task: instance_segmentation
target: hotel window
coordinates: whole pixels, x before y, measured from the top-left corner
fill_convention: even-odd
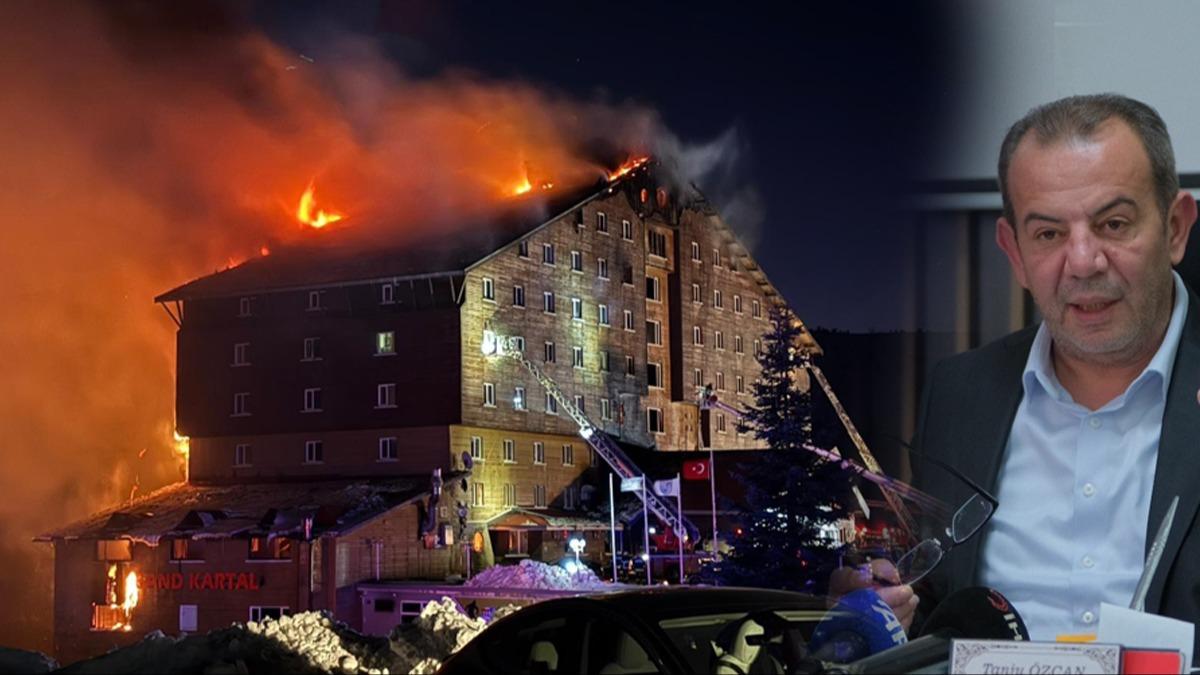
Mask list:
[[[511,439],[503,439],[503,462],[508,463],[515,463],[515,441]]]
[[[583,313],[582,300],[579,298],[571,298],[571,311],[573,320],[583,320]]]
[[[203,560],[200,542],[193,542],[189,539],[185,538],[175,538],[171,540],[171,546],[170,561],[194,561]]]
[[[724,351],[725,347],[725,343],[724,339],[723,332],[718,330],[714,334],[714,343],[715,349]]]
[[[698,262],[702,261],[701,255],[701,251],[700,246],[698,242],[693,241],[691,244],[691,260]]]
[[[483,385],[483,405],[486,407],[495,407],[496,404],[495,399],[495,385],[492,383],[485,383]]]
[[[633,270],[632,266],[628,264],[623,266],[622,277],[622,283],[631,286],[633,285]]]
[[[310,361],[321,360],[321,348],[320,350],[321,340],[317,337],[309,337],[304,339],[303,346],[303,361]]]
[[[525,338],[522,336],[513,336],[512,340],[513,340],[514,345],[517,352],[524,353],[525,347]]]
[[[694,282],[691,286],[691,290],[692,302],[696,304],[702,304],[702,294],[700,285]]]
[[[518,248],[518,256],[522,258],[529,258],[529,244],[527,240],[519,241]]]
[[[752,316],[755,318],[761,318],[761,308],[760,304],[758,300],[752,300]]]
[[[485,491],[484,484],[480,482],[472,482],[472,507],[481,507],[485,505]]]
[[[623,310],[624,321],[623,322],[625,331],[634,331],[634,321],[633,312],[630,310]]]
[[[132,542],[129,540],[96,540],[96,560],[101,561],[131,561],[132,557]]]
[[[665,424],[661,410],[654,408],[647,408],[647,422],[648,430],[652,433],[661,434],[665,433]]]
[[[544,362],[548,363],[552,363],[556,362],[556,352],[555,343],[550,341],[544,342]]]
[[[526,395],[525,388],[521,386],[516,386],[514,389],[513,404],[514,410],[521,411],[527,410],[526,403]]]
[[[250,393],[246,392],[234,393],[232,416],[246,416],[250,415],[248,405]]]
[[[744,354],[744,348],[743,339],[741,335],[735,335],[734,342],[734,349],[735,353],[740,354]]]
[[[661,322],[655,321],[647,320],[646,325],[648,344],[655,345],[661,345],[662,343]]]
[[[583,209],[581,208],[576,210],[572,213],[574,224],[578,232],[582,233],[585,223],[585,218]]]
[[[661,301],[660,287],[658,279],[654,277],[646,277],[646,299],[653,301]]]
[[[380,304],[394,304],[395,300],[395,285],[390,283],[381,284],[380,291]]]
[[[693,386],[700,387],[704,386],[703,375],[702,369],[694,368],[693,371]]]
[[[653,388],[663,388],[662,377],[662,371],[661,364],[655,363],[647,363],[647,386]]]
[[[305,442],[305,457],[304,462],[308,464],[319,463],[323,463],[323,442],[319,440],[309,440]]]
[[[597,258],[597,277],[605,281],[609,279],[608,261],[604,258]]]
[[[242,343],[235,343],[234,346],[233,359],[232,366],[245,366],[250,365],[248,358],[249,342],[244,342]]]
[[[545,313],[552,314],[556,312],[554,292],[546,291],[543,294],[544,301],[543,306]]]
[[[239,308],[238,317],[248,317],[253,315],[253,298],[249,297],[243,297],[239,299]]]
[[[567,466],[573,466],[574,464],[573,444],[562,444],[562,465]]]
[[[320,412],[322,409],[322,396],[320,388],[308,388],[304,390],[303,403],[303,412]]]
[[[713,301],[715,309],[723,309],[723,296],[722,291],[718,289],[714,289],[714,296]]]
[[[601,398],[600,401],[601,416],[602,420],[608,421],[612,419],[611,400],[607,398]]]
[[[484,300],[493,301],[495,300],[494,282],[491,278],[484,277],[482,280],[482,297]]]
[[[726,431],[726,416],[722,413],[718,413],[716,417],[717,417],[717,431],[722,433]]]
[[[382,437],[378,439],[378,461],[394,461],[398,459],[397,444],[397,437]]]
[[[744,377],[741,375],[735,375],[735,389],[737,394],[745,394],[745,388]]]
[[[544,508],[546,505],[546,489],[544,485],[539,484],[534,486],[534,502],[533,506],[539,508]]]
[[[526,307],[525,296],[525,289],[520,285],[513,285],[512,301],[512,305],[516,307]]]
[[[740,314],[743,312],[742,299],[740,295],[736,294],[733,296],[734,312]]]
[[[533,442],[533,464],[544,465],[545,463],[545,450],[543,442]]]
[[[693,326],[693,344],[701,347],[704,343],[703,334],[703,329],[699,326]]]
[[[574,486],[568,486],[563,493],[563,507],[567,510],[576,510],[578,503],[578,487]]]
[[[277,620],[283,616],[290,614],[289,608],[280,606],[251,606],[249,609],[249,621],[256,622],[261,622],[268,617]]]
[[[611,368],[610,365],[610,351],[601,351],[599,354],[600,357],[599,362],[599,370],[602,372],[609,372]]]
[[[719,249],[712,249],[712,261],[714,267],[720,267],[721,263],[721,255]]]
[[[755,356],[760,356],[762,352],[761,342],[759,339],[755,339],[753,343],[753,348]]]
[[[608,306],[604,304],[598,304],[598,323],[602,326],[610,326],[609,311]]]
[[[634,357],[630,355],[626,355],[626,376],[636,376],[636,365]]]
[[[310,291],[308,294],[308,298],[307,311],[317,311],[323,309],[322,302],[323,291]]]
[[[542,261],[544,264],[553,266],[555,263],[555,253],[553,244],[549,243],[545,243],[543,246],[543,252]]]
[[[574,397],[574,404],[577,410],[581,413],[586,414],[586,410],[585,399],[584,395],[576,394]]]
[[[649,245],[649,253],[660,258],[667,258],[667,238],[665,234],[651,229],[648,233]]]
[[[582,252],[573,250],[571,252],[571,271],[582,273],[583,269],[583,265]]]
[[[546,414],[551,415],[558,415],[557,400],[550,394],[546,392],[545,399],[545,406]]]
[[[377,385],[377,408],[392,408],[396,407],[396,383],[386,383]]]
[[[725,391],[725,379],[723,371],[716,371],[716,389],[719,391]]]
[[[580,346],[572,346],[572,365],[576,368],[584,368],[584,361],[583,348]]]
[[[512,484],[504,484],[504,506],[516,506],[516,485]]]
[[[628,220],[622,220],[622,237],[624,240],[631,241],[633,240],[633,230],[631,222]]]
[[[483,442],[481,437],[477,436],[472,436],[470,439],[470,455],[472,459],[479,461],[483,460]]]
[[[393,331],[376,332],[376,344],[375,355],[379,356],[395,354],[395,335]]]
[[[609,233],[607,217],[605,212],[596,212],[596,228],[598,232]]]
[[[235,447],[234,465],[239,467],[252,465],[252,449],[250,444],[237,444]]]

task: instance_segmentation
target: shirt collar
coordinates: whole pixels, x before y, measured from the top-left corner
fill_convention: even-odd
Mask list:
[[[1153,375],[1160,379],[1161,395],[1165,401],[1188,307],[1189,300],[1187,289],[1178,273],[1172,270],[1174,285],[1174,304],[1170,320],[1162,342],[1155,354],[1144,370],[1126,389],[1126,393]],[[1070,403],[1073,399],[1057,380],[1051,360],[1051,337],[1044,320],[1038,330],[1031,348],[1022,377],[1026,397],[1031,395],[1037,386],[1058,401]]]

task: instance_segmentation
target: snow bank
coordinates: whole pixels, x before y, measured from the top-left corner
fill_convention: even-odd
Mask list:
[[[580,566],[576,572],[570,573],[562,567],[547,564],[525,558],[518,565],[494,566],[471,578],[465,585],[471,587],[515,588],[561,590],[606,590],[614,587],[611,583],[603,581],[591,570],[585,566]]]

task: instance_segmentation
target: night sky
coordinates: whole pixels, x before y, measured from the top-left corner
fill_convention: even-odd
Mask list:
[[[904,271],[897,254],[910,234],[894,207],[932,154],[929,140],[950,110],[959,77],[951,18],[927,3],[814,9],[803,3],[741,6],[667,3],[524,3],[512,6],[422,2],[401,4],[260,2],[248,19],[278,42],[316,60],[343,58],[327,46],[349,31],[377,42],[409,75],[428,78],[463,68],[490,78],[525,81],[580,99],[617,103],[629,101],[657,110],[667,126],[686,143],[704,144],[731,133],[737,138],[721,170],[700,185],[748,244],[775,285],[810,326],[856,330],[913,328],[902,314],[896,280]]]

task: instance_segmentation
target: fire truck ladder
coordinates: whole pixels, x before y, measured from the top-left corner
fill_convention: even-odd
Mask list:
[[[545,390],[579,427],[579,434],[599,456],[603,458],[620,478],[641,478],[643,489],[636,492],[649,509],[682,539],[686,532],[685,524],[676,512],[653,491],[646,476],[607,434],[593,424],[559,388],[557,384],[523,354],[518,338],[499,335],[490,330],[485,330],[482,348],[485,355],[509,357],[524,366]]]

